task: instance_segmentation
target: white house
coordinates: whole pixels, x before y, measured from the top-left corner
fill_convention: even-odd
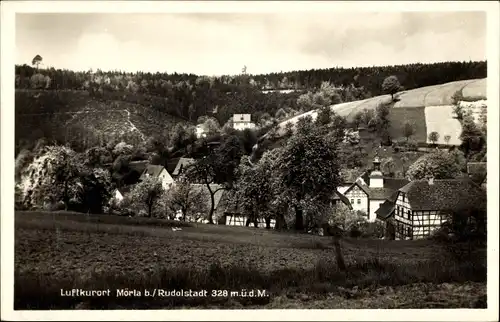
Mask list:
[[[373,162],[373,169],[364,173],[362,176],[358,177],[354,183],[347,183],[339,186],[337,190],[349,200],[354,211],[361,211],[367,214],[368,220],[372,222],[376,220],[377,216],[376,212],[383,203],[397,190],[409,182],[409,180],[384,177],[380,169],[380,160],[376,157]]]
[[[205,128],[204,124],[198,124],[196,127],[196,137],[198,138],[202,138],[206,137],[207,134],[205,133],[207,132]]]
[[[148,177],[151,177],[160,179],[162,183],[163,188],[165,189],[169,189],[172,185],[174,181],[172,177],[164,167],[160,165],[148,165],[142,174],[139,180],[143,180]]]
[[[416,180],[411,182],[399,189],[394,206],[386,217],[387,218],[394,217],[395,239],[421,239],[429,236],[445,222],[447,211],[463,210],[469,208],[486,209],[486,193],[478,185],[468,178],[439,180],[431,178],[427,180]]]
[[[251,114],[234,114],[232,119],[233,123],[233,128],[236,130],[252,129],[255,128],[255,124],[251,120]]]

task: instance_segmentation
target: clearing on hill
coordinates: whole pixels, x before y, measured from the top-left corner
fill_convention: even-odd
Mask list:
[[[451,112],[452,96],[458,91],[462,91],[464,98],[470,98],[485,99],[487,79],[471,79],[424,87],[401,92],[394,95],[399,99],[394,105],[390,113],[391,127],[390,132],[394,140],[404,137],[402,129],[404,122],[411,122],[415,128],[415,133],[412,137],[419,143],[428,143],[428,134],[436,130],[440,135],[439,143],[445,144],[444,136],[451,135],[450,145],[460,144],[459,136],[462,128]],[[388,94],[363,100],[344,103],[331,106],[331,109],[341,116],[345,117],[351,122],[355,115],[365,109],[375,110],[378,105],[391,103],[391,98]],[[283,135],[287,122],[295,125],[299,118],[310,114],[315,119],[317,115],[317,109],[280,122],[278,134]]]

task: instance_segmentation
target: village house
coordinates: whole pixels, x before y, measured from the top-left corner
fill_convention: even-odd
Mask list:
[[[393,231],[393,238],[399,240],[412,240],[425,238],[429,236],[445,222],[448,214],[452,211],[458,211],[468,209],[485,209],[486,205],[486,193],[475,183],[470,178],[450,179],[436,179],[430,178],[426,180],[416,180],[409,183],[400,189],[385,202],[377,212],[378,218],[387,222],[387,228]]]
[[[236,130],[252,129],[255,128],[255,124],[251,120],[251,114],[234,114],[232,119],[233,123],[233,128]]]
[[[361,211],[367,215],[367,221],[374,222],[377,218],[376,212],[383,203],[397,190],[409,182],[407,179],[401,179],[388,177],[384,177],[380,169],[381,162],[377,156],[373,162],[373,169],[365,172],[352,183],[345,183],[339,186],[337,190],[348,199],[354,211]]]
[[[132,190],[133,186],[134,185],[128,185],[130,186],[126,186],[119,188],[115,189],[113,193],[113,198],[119,203],[124,199],[125,195],[129,193]]]
[[[172,177],[164,167],[160,165],[148,165],[144,171],[143,172],[139,180],[141,181],[148,177],[151,177],[156,178],[160,180],[164,189],[168,189],[173,185],[174,181]]]
[[[172,177],[175,179],[182,175],[185,171],[190,166],[195,163],[195,159],[191,158],[185,158],[181,157],[178,161],[172,173]]]

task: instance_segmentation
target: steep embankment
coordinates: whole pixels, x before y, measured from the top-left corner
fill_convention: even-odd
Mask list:
[[[152,106],[137,104],[116,100],[107,100],[97,99],[91,96],[85,91],[49,91],[17,90],[15,104],[16,126],[16,143],[20,144],[24,141],[32,142],[40,138],[57,139],[65,141],[75,136],[79,137],[91,136],[95,139],[116,138],[124,137],[133,138],[139,141],[144,141],[150,136],[172,128],[175,124],[185,121],[157,110]]]
[[[440,135],[438,143],[445,144],[444,138],[447,134],[451,136],[449,144],[460,144],[459,138],[461,130],[461,125],[453,116],[452,103],[452,97],[455,92],[461,91],[465,101],[480,101],[486,105],[486,89],[487,79],[473,79],[459,81],[438,85],[419,88],[398,93],[399,101],[394,104],[389,116],[391,123],[390,133],[393,139],[401,138],[403,134],[403,126],[405,122],[412,122],[415,128],[415,133],[413,137],[417,142],[428,142],[428,134],[433,131],[437,131]],[[383,95],[364,100],[338,104],[331,106],[332,110],[351,121],[355,115],[365,109],[374,110],[380,104],[392,102],[390,95]],[[287,123],[295,124],[302,116],[311,115],[314,119],[318,112],[314,110],[291,118],[280,123],[278,133],[283,134]]]

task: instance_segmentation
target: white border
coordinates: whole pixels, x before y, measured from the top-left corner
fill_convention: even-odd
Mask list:
[[[302,321],[310,320],[325,321],[329,320],[390,321],[498,321],[498,187],[498,140],[499,94],[499,4],[493,1],[401,2],[392,1],[370,2],[307,2],[266,2],[206,1],[200,2],[100,1],[1,1],[1,158],[0,168],[1,174],[1,267],[1,318],[8,320],[74,320],[192,320],[243,320],[279,320]],[[488,224],[488,309],[384,310],[210,310],[126,311],[33,311],[13,311],[13,274],[14,226],[13,215],[14,193],[14,85],[15,13],[55,12],[149,13],[168,12],[282,12],[371,11],[487,11],[488,103],[491,107],[488,112],[488,160],[488,213],[490,214]]]

